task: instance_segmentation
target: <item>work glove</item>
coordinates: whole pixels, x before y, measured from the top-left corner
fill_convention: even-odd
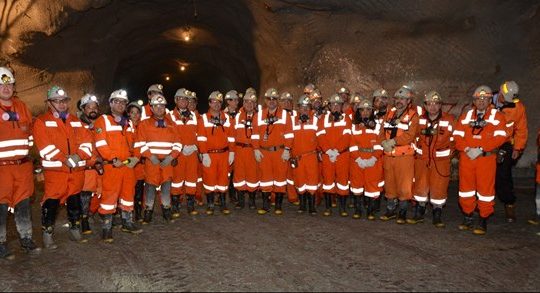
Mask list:
[[[329,157],[330,162],[334,163],[335,161],[336,163],[337,157],[339,154],[340,153],[336,150],[334,149],[330,149],[325,152]]]
[[[210,154],[204,153],[206,154],[202,154],[202,162],[203,166],[208,168],[209,166],[210,168],[211,163],[211,159],[209,155]]]
[[[467,150],[466,151],[468,157],[472,160],[474,160],[483,153],[482,149],[477,147],[475,148],[470,148]]]
[[[254,152],[254,156],[256,161],[259,163],[262,161],[263,156],[262,152],[258,149],[255,149]]]
[[[190,155],[197,150],[197,146],[195,145],[185,145],[182,150],[182,154],[185,156],[189,156]]]
[[[170,155],[168,155],[161,161],[160,165],[161,167],[165,167],[170,166],[174,158]]]
[[[359,159],[358,157],[355,161],[361,169],[367,168],[366,167],[365,159],[364,161],[363,159],[359,157]]]
[[[152,154],[149,159],[150,159],[150,160],[153,165],[157,165],[160,164],[160,160],[158,159],[156,155]]]
[[[70,168],[74,168],[78,166],[78,164],[81,160],[80,156],[76,154],[71,154],[73,155],[68,155],[66,159],[65,165],[69,167]]]
[[[124,166],[124,164],[121,160],[117,159],[113,160],[113,166],[117,168]]]
[[[290,151],[287,149],[285,149],[282,154],[281,157],[283,161],[288,161],[290,158]]]
[[[136,157],[130,157],[126,160],[128,161],[126,164],[125,163],[126,167],[130,168],[134,168],[139,161],[140,160]]]
[[[393,139],[382,140],[381,144],[385,152],[391,152],[396,144],[396,141]]]
[[[229,152],[228,162],[230,166],[231,165],[232,165],[234,161],[235,155],[235,153],[233,152]]]
[[[373,155],[372,157],[366,160],[365,159],[366,167],[370,167],[374,166],[377,160]]]

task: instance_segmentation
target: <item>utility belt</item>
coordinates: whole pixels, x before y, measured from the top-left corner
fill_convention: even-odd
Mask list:
[[[347,146],[346,148],[340,151],[337,152],[340,154],[342,154],[346,152],[349,152],[349,148]]]
[[[30,161],[29,157],[24,157],[24,158],[16,160],[0,160],[0,166],[15,165],[20,165]]]
[[[223,153],[228,151],[229,149],[228,147],[224,147],[226,148],[218,149],[208,150],[207,153]]]
[[[289,161],[290,164],[293,169],[297,168],[298,166],[298,161],[303,157],[312,154],[317,154],[318,152],[317,150],[313,150],[290,158]]]
[[[280,149],[284,149],[286,147],[283,145],[278,145],[280,146],[263,147],[261,146],[260,148],[267,151],[276,151]]]
[[[248,143],[235,142],[236,145],[244,148],[251,148],[253,147],[252,144]]]

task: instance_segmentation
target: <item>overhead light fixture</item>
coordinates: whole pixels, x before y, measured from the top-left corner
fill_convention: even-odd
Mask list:
[[[182,65],[180,67],[180,71],[182,71],[182,72],[186,70],[186,66]]]
[[[186,42],[190,42],[192,39],[192,32],[190,27],[188,26],[182,31],[181,35],[182,39]]]
[[[166,81],[169,81],[170,79],[169,75],[168,77],[167,75],[165,78]]]

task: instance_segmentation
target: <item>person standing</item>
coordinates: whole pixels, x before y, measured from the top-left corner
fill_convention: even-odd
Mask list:
[[[0,67],[0,187],[0,234],[0,258],[13,259],[13,254],[7,249],[7,222],[8,210],[15,214],[15,225],[19,234],[21,248],[27,253],[36,255],[42,250],[37,247],[32,238],[32,226],[30,198],[33,194],[34,188],[33,166],[29,156],[29,151],[33,144],[32,127],[32,116],[27,106],[20,98],[15,95],[15,78],[13,73],[8,67]]]

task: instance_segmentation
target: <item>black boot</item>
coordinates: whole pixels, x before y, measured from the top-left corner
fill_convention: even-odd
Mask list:
[[[142,222],[143,218],[143,200],[144,188],[145,188],[144,184],[144,180],[138,180],[136,183],[135,187],[134,204],[134,220],[137,222]]]
[[[233,170],[230,174],[229,179],[229,185],[228,189],[229,199],[230,202],[236,204],[238,200],[238,194],[242,192],[237,192],[237,191],[234,187],[233,179],[234,177],[234,172]]]
[[[67,210],[67,214],[69,222],[69,236],[70,240],[78,242],[87,242],[87,239],[83,239],[80,231],[81,227],[80,225],[81,211],[81,205],[80,194],[75,194],[68,197],[66,202]]]
[[[142,224],[144,225],[149,224],[152,220],[153,212],[154,211],[147,208],[145,208],[144,213]]]
[[[81,203],[81,232],[83,235],[87,235],[92,234],[92,230],[90,226],[89,219],[89,208],[92,197],[93,192],[89,191],[81,191],[80,195]]]
[[[277,215],[281,215],[283,214],[282,207],[282,203],[284,198],[284,194],[282,193],[276,193],[276,198],[275,209],[274,213]]]
[[[355,204],[354,203],[354,208],[353,219],[360,219],[362,215],[362,196],[359,196],[353,195],[354,199],[353,201]]]
[[[300,194],[299,196],[298,194],[299,200],[299,208],[297,212],[299,213],[303,213],[307,211],[307,195],[305,194]]]
[[[142,232],[142,230],[133,220],[132,216],[132,212],[122,210],[121,214],[122,220],[122,232],[124,232],[134,234],[138,234]]]
[[[47,249],[53,250],[57,248],[57,246],[54,241],[53,236],[54,228],[56,217],[57,209],[59,205],[59,200],[55,199],[47,199],[42,206],[42,219],[43,241],[44,247]]]
[[[419,203],[417,201],[413,209],[413,218],[409,219],[406,220],[408,224],[412,224],[423,223],[426,209],[426,205],[423,206]]]
[[[308,211],[310,215],[314,216],[318,213],[317,212],[315,208],[315,195],[310,194],[306,194],[307,201],[308,205]]]
[[[230,214],[230,210],[227,208],[226,197],[226,193],[221,193],[219,194],[220,204],[220,210],[224,215],[228,215]]]
[[[366,197],[367,202],[366,206],[366,210],[367,218],[368,220],[372,221],[376,219],[375,214],[375,202],[380,199],[375,199],[370,197]]]
[[[332,213],[331,207],[332,205],[332,198],[330,193],[324,193],[325,209],[324,213],[323,211],[323,216],[330,216]]]
[[[442,208],[440,207],[435,207],[437,208],[433,208],[433,217],[432,222],[435,227],[440,228],[444,228],[445,226],[445,225],[442,221],[441,216],[442,212]]]
[[[20,245],[24,252],[30,255],[35,255],[40,254],[41,250],[41,248],[37,247],[34,241],[29,237],[24,237],[26,238],[20,238]]]
[[[112,226],[115,227],[121,226],[122,224],[121,210],[118,206],[113,216]]]
[[[464,217],[462,224],[461,223],[458,227],[458,229],[463,231],[468,230],[472,230],[473,228],[473,215],[472,213],[470,214],[465,214]]]
[[[235,209],[239,209],[240,210],[244,208],[245,206],[245,192],[243,191],[239,191],[238,194],[238,200],[235,206]]]
[[[487,219],[489,218],[479,217],[479,222],[477,227],[473,229],[473,234],[478,235],[485,235],[487,231]]]
[[[406,222],[406,218],[408,206],[408,201],[400,201],[399,204],[399,210],[396,222],[398,224],[405,224]]]
[[[255,195],[256,193],[254,192],[249,192],[249,208],[250,210],[254,210],[258,208],[256,208]]]
[[[349,196],[348,197],[352,199],[347,206],[349,208],[354,209],[356,205],[355,199],[356,201],[354,194],[351,192],[349,192]]]
[[[111,214],[104,214],[106,215],[101,215],[102,219],[102,240],[107,243],[113,243],[112,228],[113,215]]]
[[[346,201],[347,203],[347,197],[343,196],[336,195],[338,200],[339,206],[339,212],[341,217],[348,217],[347,206],[348,208]]]
[[[198,215],[198,211],[196,210],[195,209],[195,196],[193,195],[187,195],[187,210],[188,214],[193,215]]]
[[[180,201],[180,195],[171,195],[171,206],[170,210],[171,214],[171,219],[175,219],[180,217],[180,208],[181,210]],[[170,220],[169,218],[168,223]]]
[[[373,212],[376,213],[380,212],[381,201],[384,200],[381,198],[385,197],[385,194],[383,190],[380,194],[381,195],[372,201],[374,201],[373,206]]]
[[[264,215],[270,211],[270,193],[268,192],[262,192],[262,208],[258,210],[258,214],[260,215]]]
[[[165,222],[166,223],[170,223],[174,221],[173,219],[172,206],[171,207],[167,207],[163,205],[161,205],[162,212],[162,216]]]
[[[207,207],[206,214],[209,215],[213,215],[214,213],[215,204],[214,200],[215,200],[213,192],[210,192],[206,195],[207,199]]]
[[[387,221],[396,218],[397,203],[397,199],[388,199],[387,201],[387,205],[385,214],[380,217],[380,220],[385,221]]]
[[[41,249],[37,247],[32,238],[32,221],[30,199],[26,198],[18,203],[15,207],[14,212],[14,218],[17,230],[19,234],[19,238],[21,247],[24,252],[30,255],[36,255],[40,253]],[[2,231],[5,231],[5,222],[7,214],[7,205],[1,205],[5,208],[2,208],[2,214],[0,217],[2,217]]]
[[[0,259],[5,259],[12,260],[16,257],[8,250],[6,242],[0,242]]]

